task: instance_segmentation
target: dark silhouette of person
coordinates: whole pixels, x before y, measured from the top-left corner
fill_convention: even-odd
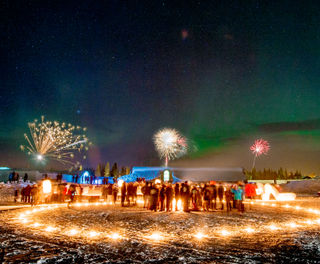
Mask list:
[[[165,194],[166,196],[166,210],[167,212],[172,211],[172,207],[173,193],[173,189],[171,184],[170,182],[166,188]]]
[[[23,179],[25,183],[28,179],[28,174],[26,172]]]
[[[164,211],[165,205],[165,193],[166,189],[164,184],[162,184],[159,195],[160,207],[160,211]]]

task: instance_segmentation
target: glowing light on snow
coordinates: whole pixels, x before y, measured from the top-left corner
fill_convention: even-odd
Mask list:
[[[89,233],[89,237],[92,238],[94,238],[98,236],[100,234],[94,231],[90,231]]]
[[[182,211],[182,202],[180,198],[177,203],[177,207],[178,211]]]
[[[223,236],[229,236],[232,234],[230,232],[224,229],[220,231],[220,234]]]
[[[160,179],[156,179],[155,182],[155,184],[161,184],[161,180]]]
[[[112,233],[110,236],[110,238],[114,239],[112,240],[117,240],[121,238],[121,236],[117,233]]]
[[[79,233],[80,232],[76,229],[72,229],[68,231],[67,234],[71,236],[73,236]]]
[[[271,225],[270,224],[268,228],[273,231],[280,229],[276,226],[277,225],[272,224]]]
[[[48,232],[52,232],[57,229],[51,226],[49,226],[44,230]]]
[[[293,222],[288,224],[290,225],[289,226],[292,228],[296,228],[297,226],[297,224]]]
[[[295,208],[296,210],[300,210],[303,209],[299,206],[296,206]]]
[[[176,207],[177,208],[177,212],[178,211],[182,211],[182,202],[180,198],[177,202],[175,198],[174,197],[172,205],[173,211],[176,211]]]
[[[52,185],[50,180],[44,180],[42,183],[43,188],[43,192],[44,194],[48,194],[51,193],[52,189]]]
[[[35,223],[34,222],[33,227],[39,227],[41,225],[39,223]]]
[[[310,220],[308,220],[304,222],[309,225],[313,224],[314,223]]]
[[[24,219],[25,215],[24,214],[20,214],[19,217],[19,219]]]
[[[148,238],[149,238],[149,239],[158,241],[163,239],[163,238],[160,233],[159,233],[155,232],[157,233],[153,233],[150,235],[145,237]]]
[[[252,233],[256,230],[252,229],[254,228],[248,227],[243,230],[246,230],[244,231],[248,233]]]
[[[121,188],[124,182],[123,180],[119,180],[118,183],[118,187],[120,187]]]
[[[202,240],[205,236],[202,232],[199,232],[195,234],[194,237],[198,239],[198,240]]]

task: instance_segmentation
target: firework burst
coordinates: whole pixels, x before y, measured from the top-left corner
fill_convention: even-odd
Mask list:
[[[270,149],[270,146],[268,141],[261,139],[257,139],[259,140],[255,140],[254,144],[250,147],[250,149],[254,155],[253,165],[252,168],[254,168],[256,159],[259,156],[263,154],[266,155]]]
[[[56,160],[64,164],[75,164],[74,160],[76,151],[80,153],[88,150],[89,145],[91,144],[85,134],[86,128],[80,128],[82,127],[55,121],[45,121],[43,115],[40,122],[37,120],[28,124],[30,135],[25,132],[24,136],[28,144],[20,146],[21,150],[27,152],[27,154],[33,156],[40,161],[47,157],[51,159]]]
[[[186,154],[188,149],[188,146],[187,139],[181,135],[180,134],[177,130],[169,128],[165,128],[160,130],[155,134],[153,138],[156,149],[159,154],[160,158],[164,158],[165,160],[165,165],[167,168],[168,164],[168,161],[171,160],[178,158]]]

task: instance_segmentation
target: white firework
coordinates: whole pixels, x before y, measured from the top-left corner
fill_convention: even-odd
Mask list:
[[[177,130],[169,128],[165,128],[160,130],[155,134],[153,138],[156,149],[159,154],[160,158],[165,158],[166,166],[168,165],[168,161],[171,160],[175,159],[182,156],[187,153],[187,149],[188,147],[186,138],[181,135],[180,134]]]

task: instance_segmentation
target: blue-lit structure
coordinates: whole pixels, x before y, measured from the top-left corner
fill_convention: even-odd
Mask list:
[[[0,167],[0,170],[12,170],[8,167]]]
[[[89,170],[85,170],[80,174],[79,175],[77,183],[82,184],[92,184],[99,185],[103,184],[105,179],[107,178],[109,183],[113,184],[114,182],[114,181],[113,177],[109,177],[95,176],[93,172]],[[73,179],[74,175],[67,174],[63,174],[63,180],[65,180],[67,182],[74,182]]]
[[[174,176],[174,172],[170,168],[166,167],[133,167],[131,172],[130,174],[119,177],[118,180],[122,180],[126,182],[133,182],[137,181],[138,178],[143,178],[147,181],[151,181],[155,179],[160,178],[161,172],[168,169],[168,170],[172,171],[172,173],[173,183],[180,182],[182,181],[178,178]]]

